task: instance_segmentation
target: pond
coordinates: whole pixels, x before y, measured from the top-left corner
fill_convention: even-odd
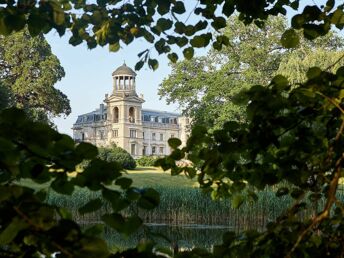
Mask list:
[[[222,242],[222,235],[226,232],[232,229],[222,226],[192,225],[178,225],[178,226],[163,224],[147,224],[140,230],[129,237],[124,236],[115,231],[110,228],[105,228],[105,237],[111,250],[114,251],[118,251],[133,247],[135,247],[140,241],[147,240],[152,240],[156,243],[156,247],[170,248],[174,248],[176,247],[181,250],[187,250],[196,247],[204,248],[210,250],[211,250],[213,246]]]

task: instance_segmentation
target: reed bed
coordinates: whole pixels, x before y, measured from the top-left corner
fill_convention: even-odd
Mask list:
[[[246,202],[238,209],[232,209],[229,200],[214,201],[207,195],[203,193],[197,188],[185,187],[177,187],[155,186],[155,189],[160,193],[161,201],[159,206],[152,211],[146,211],[134,206],[128,208],[124,213],[128,214],[133,212],[138,213],[145,223],[155,224],[178,225],[220,225],[238,231],[249,229],[255,229],[259,230],[264,228],[268,222],[273,221],[287,209],[292,204],[292,199],[288,196],[276,197],[274,189],[268,188],[263,191],[258,192],[258,201],[254,202],[250,201]],[[73,217],[78,221],[84,224],[96,223],[100,222],[101,215],[110,211],[109,205],[105,204],[103,208],[90,214],[80,215],[77,210],[90,200],[102,195],[98,192],[91,192],[85,189],[77,189],[71,197],[58,194],[51,190],[48,195],[48,202],[71,210]],[[300,215],[305,218],[313,215],[317,212],[311,207]],[[344,201],[344,188],[341,187],[338,192],[338,198]],[[324,204],[321,199],[317,206],[318,212]]]

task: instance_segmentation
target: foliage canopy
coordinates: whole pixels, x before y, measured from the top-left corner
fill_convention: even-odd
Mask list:
[[[247,122],[229,121],[221,129],[210,132],[203,127],[195,127],[186,146],[178,149],[181,143],[178,139],[170,139],[169,144],[174,149],[173,154],[158,162],[165,170],[170,169],[173,175],[184,172],[191,177],[197,177],[202,189],[212,192],[214,198],[230,197],[235,208],[242,203],[242,194],[256,198],[255,190],[287,181],[292,186],[278,189],[276,195],[290,194],[295,200],[295,204],[262,232],[250,231],[238,235],[231,231],[224,235],[222,244],[215,247],[212,253],[198,248],[173,254],[177,257],[343,257],[344,204],[335,197],[339,182],[343,176],[344,148],[343,140],[344,122],[343,92],[344,68],[340,67],[335,72],[317,67],[310,67],[306,74],[305,81],[297,85],[290,83],[286,77],[277,74],[268,85],[256,85],[236,96],[236,101],[247,105]],[[18,180],[28,177],[39,183],[51,181],[51,186],[55,191],[69,195],[77,185],[102,192],[103,200],[97,199],[86,205],[80,212],[96,211],[104,201],[110,202],[114,212],[101,216],[103,221],[120,232],[129,234],[142,224],[142,220],[135,215],[125,218],[119,212],[133,202],[146,209],[154,208],[159,202],[159,195],[152,189],[141,190],[131,187],[131,181],[122,177],[120,165],[96,159],[97,151],[95,147],[85,143],[76,144],[67,136],[59,134],[46,126],[29,121],[23,113],[13,109],[0,112],[0,207],[1,211],[0,246],[3,256],[17,256],[59,253],[61,257],[161,257],[152,244],[142,243],[135,248],[114,254],[109,254],[104,241],[97,237],[98,227],[83,232],[63,208],[45,205],[43,193],[18,185]],[[74,45],[86,41],[89,47],[110,44],[110,50],[117,50],[121,41],[128,44],[138,37],[143,37],[155,47],[159,54],[166,53],[173,62],[178,59],[170,46],[175,44],[182,49],[185,58],[192,58],[195,48],[207,46],[212,41],[215,50],[228,45],[228,38],[220,33],[215,37],[208,31],[209,27],[218,30],[226,27],[226,18],[237,11],[241,20],[248,24],[253,22],[260,26],[267,17],[286,13],[287,6],[297,10],[300,1],[277,0],[273,1],[220,0],[216,1],[201,0],[192,11],[201,21],[195,25],[180,21],[180,14],[188,13],[182,1],[169,0],[125,1],[100,1],[90,4],[83,1],[12,1],[4,3],[0,10],[0,33],[5,34],[22,29],[27,23],[31,34],[38,34],[54,28],[62,35],[68,27],[72,32],[70,43]],[[336,0],[328,0],[323,6],[307,5],[301,13],[294,15],[291,22],[292,28],[285,31],[281,37],[281,44],[286,48],[293,48],[302,43],[295,29],[302,29],[305,38],[313,40],[328,33],[334,24],[338,29],[343,29],[343,5],[336,5]],[[316,204],[320,197],[327,201],[312,218],[302,219],[301,213],[306,206]],[[78,163],[85,159],[92,159],[90,167],[73,177],[68,177],[68,172],[78,171]],[[158,62],[150,57],[150,51],[141,52],[142,61],[135,68],[141,68],[145,60],[154,70]],[[177,167],[175,161],[188,157],[196,167]],[[121,187],[121,191],[114,190],[109,187],[113,182]]]
[[[66,95],[54,87],[55,83],[62,79],[66,75],[58,59],[51,51],[49,44],[41,34],[32,38],[27,30],[24,30],[5,37],[1,35],[0,40],[0,79],[5,92],[1,95],[6,98],[7,106],[14,106],[24,109],[33,119],[48,122],[50,118],[63,114],[68,115],[71,111],[69,101]]]
[[[117,51],[123,43],[130,44],[134,39],[141,38],[153,45],[158,54],[166,54],[171,61],[175,62],[179,57],[172,45],[182,49],[184,57],[188,59],[192,58],[194,54],[194,48],[201,48],[210,45],[219,50],[224,46],[228,46],[228,38],[222,34],[214,35],[210,31],[219,31],[226,27],[226,19],[235,12],[239,13],[239,17],[246,25],[253,22],[260,27],[269,16],[286,15],[288,7],[298,11],[300,0],[277,0],[273,1],[259,0],[252,1],[240,0],[223,0],[211,1],[207,0],[195,1],[185,5],[184,1],[170,0],[122,1],[116,0],[112,1],[98,0],[96,4],[92,2],[68,0],[64,1],[42,0],[18,1],[6,1],[1,8],[0,19],[0,34],[7,35],[14,31],[19,31],[27,25],[31,35],[37,35],[42,32],[46,33],[53,29],[57,31],[62,37],[68,29],[72,32],[69,42],[74,46],[85,42],[89,48],[107,45],[111,51]],[[299,42],[298,36],[295,30],[303,29],[304,36],[309,39],[314,39],[329,32],[332,25],[340,29],[344,26],[342,5],[336,5],[336,0],[329,0],[323,5],[307,5],[301,13],[294,16],[291,23],[292,29],[287,30],[283,36],[282,43],[287,47],[295,47]],[[141,59],[136,66],[138,70],[147,62],[152,69],[158,68],[158,61],[151,56],[149,47],[138,54]],[[189,19],[191,15],[195,19]]]
[[[196,57],[190,60],[179,61],[175,64],[171,63],[172,72],[160,85],[158,94],[169,103],[177,103],[184,114],[192,118],[192,123],[204,125],[211,129],[219,129],[227,120],[242,121],[246,120],[246,106],[234,103],[233,99],[241,90],[248,89],[254,85],[268,84],[272,77],[277,74],[285,75],[293,84],[303,82],[308,68],[316,65],[323,69],[334,63],[344,54],[343,49],[344,40],[335,33],[330,33],[323,37],[312,41],[305,39],[300,35],[301,44],[297,48],[287,49],[281,46],[280,39],[287,27],[287,20],[283,17],[270,17],[260,29],[255,24],[245,25],[236,16],[231,16],[227,22],[227,26],[222,33],[229,39],[229,46],[223,47],[220,51],[210,50],[206,56]],[[335,71],[344,61],[340,61],[336,66],[332,67],[331,71]]]
[[[129,234],[136,230],[142,224],[142,220],[135,214],[125,217],[119,213],[133,203],[144,209],[153,209],[159,202],[159,194],[151,188],[139,189],[131,186],[132,180],[123,176],[121,166],[115,162],[107,162],[97,158],[98,152],[96,147],[87,143],[76,144],[69,136],[60,134],[45,124],[34,122],[27,118],[23,111],[15,109],[7,109],[0,112],[0,221],[1,225],[0,234],[0,253],[2,257],[35,257],[42,255],[50,256],[55,253],[62,257],[108,257],[110,253],[105,241],[101,238],[102,226],[96,225],[83,230],[72,218],[67,209],[45,203],[45,199],[48,188],[44,187],[39,191],[21,185],[20,180],[29,179],[39,184],[48,184],[50,188],[61,194],[71,195],[76,187],[83,187],[93,191],[101,191],[102,199],[98,198],[91,200],[78,210],[82,214],[96,211],[107,202],[112,209],[107,213],[101,215],[101,220],[109,226],[124,234]],[[80,169],[80,163],[84,160],[92,160],[84,171]],[[111,188],[114,183],[119,187],[115,190]]]

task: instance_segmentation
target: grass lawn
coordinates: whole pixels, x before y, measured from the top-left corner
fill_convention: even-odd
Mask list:
[[[153,167],[138,167],[134,170],[128,170],[122,174],[125,177],[131,178],[133,181],[133,186],[138,187],[166,187],[175,188],[192,187],[196,187],[197,183],[196,179],[190,179],[183,175],[171,176],[170,172],[164,172],[161,168]],[[19,185],[26,186],[31,188],[40,189],[49,187],[50,182],[45,183],[41,185],[34,182],[30,179],[21,179]]]
[[[197,183],[196,179],[190,179],[183,175],[171,176],[170,172],[164,172],[161,168],[153,167],[138,167],[134,170],[127,170],[127,176],[133,180],[133,185],[137,187],[141,187],[150,186],[154,187],[158,186],[165,187],[196,187]]]

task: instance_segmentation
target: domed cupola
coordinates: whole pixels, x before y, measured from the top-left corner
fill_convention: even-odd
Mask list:
[[[114,94],[119,93],[124,93],[136,95],[135,83],[136,73],[129,67],[124,63],[124,64],[119,67],[112,73],[114,90]]]

